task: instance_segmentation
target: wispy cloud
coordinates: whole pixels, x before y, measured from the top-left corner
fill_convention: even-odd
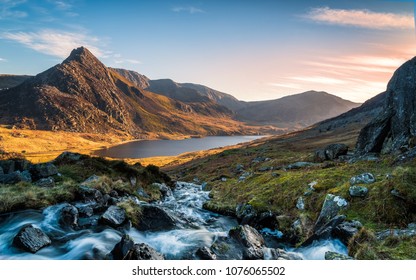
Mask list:
[[[114,60],[114,62],[117,64],[122,64],[126,63],[131,64],[141,64],[141,61],[134,59],[125,59],[118,57],[119,58]]]
[[[67,57],[71,50],[80,46],[85,46],[95,55],[99,57],[105,56],[106,52],[98,47],[99,39],[91,36],[85,33],[75,33],[56,30],[47,29],[36,32],[23,32],[11,33],[9,32],[1,34],[3,38],[15,41],[29,48],[42,53],[62,58]]]
[[[27,13],[24,11],[18,10],[17,7],[21,4],[25,3],[27,1],[25,0],[19,0],[15,1],[11,0],[0,0],[0,20],[7,19],[11,19],[22,18],[27,17]]]
[[[191,13],[189,14],[205,13],[205,11],[199,8],[191,6],[185,6],[187,7],[181,6],[180,7],[176,7],[172,8],[172,11],[175,12],[179,13],[182,12]]]
[[[312,8],[307,14],[301,17],[317,22],[335,25],[346,26],[350,26],[373,29],[413,29],[415,26],[414,18],[413,14],[405,14],[383,13],[374,12],[370,10],[358,10],[336,9],[332,9],[328,7]]]
[[[301,76],[299,77],[291,77],[290,79],[303,82],[307,82],[319,84],[320,84],[339,85],[347,83],[343,80],[334,78],[319,76],[310,77],[306,76]]]
[[[0,58],[0,62],[4,62],[8,60],[5,59],[3,58]]]

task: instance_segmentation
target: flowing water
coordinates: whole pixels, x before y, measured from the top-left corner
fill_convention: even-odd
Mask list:
[[[45,208],[43,211],[30,210],[18,212],[0,216],[0,259],[91,259],[104,258],[120,240],[122,233],[109,227],[97,225],[93,229],[75,230],[70,230],[62,228],[59,223],[60,211],[65,204],[60,204]],[[143,232],[132,228],[124,230],[138,243],[146,243],[164,255],[168,259],[180,259],[188,257],[201,246],[210,246],[219,236],[226,236],[229,230],[239,224],[235,219],[221,215],[202,209],[202,204],[209,199],[209,192],[203,190],[202,186],[189,183],[178,183],[172,194],[163,201],[156,203],[175,218],[177,222],[176,228],[172,230],[155,232]],[[13,247],[12,242],[19,229],[28,223],[43,230],[52,240],[52,245],[42,249],[35,254],[27,253]],[[329,240],[313,244],[309,247],[293,250],[306,259],[323,259],[326,251],[333,251],[346,254],[346,247],[337,240]]]

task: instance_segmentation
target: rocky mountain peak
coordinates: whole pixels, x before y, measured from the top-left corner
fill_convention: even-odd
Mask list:
[[[408,61],[398,68],[389,82],[387,88],[387,96],[383,108],[383,113],[374,119],[366,126],[362,129],[358,138],[356,147],[359,154],[363,154],[371,152],[382,153],[388,153],[400,151],[405,151],[414,147],[416,139],[416,57]]]
[[[98,60],[88,49],[82,46],[81,47],[74,49],[73,49],[68,57],[64,62],[65,63],[72,61],[84,62],[92,60]]]

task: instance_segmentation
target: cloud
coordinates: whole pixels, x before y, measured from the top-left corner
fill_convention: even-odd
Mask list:
[[[201,9],[192,6],[189,6],[185,7],[176,7],[172,8],[172,11],[175,12],[179,13],[182,12],[186,12],[191,14],[204,13],[205,13],[205,11]]]
[[[3,39],[8,39],[19,43],[38,52],[62,58],[66,58],[73,49],[82,46],[88,48],[92,53],[98,57],[105,56],[106,52],[96,46],[100,40],[85,33],[76,33],[47,29],[36,32],[22,32],[12,33],[8,32],[2,34]]]
[[[17,10],[16,9],[19,5],[26,2],[26,0],[15,1],[9,0],[0,0],[0,20],[5,19],[14,19],[27,17],[27,13],[23,11]]]
[[[124,59],[119,57],[121,56],[115,56],[115,58],[120,58],[115,60],[114,59],[114,63],[118,64],[122,64],[126,63],[131,64],[141,64],[141,61],[134,59]]]
[[[349,26],[373,29],[412,29],[415,27],[414,16],[410,14],[378,13],[366,9],[362,10],[332,9],[328,7],[323,7],[319,8],[312,8],[307,14],[302,16],[302,17],[316,22],[342,26]]]
[[[0,58],[0,62],[6,62],[7,60],[3,58]]]
[[[312,77],[306,76],[304,77],[291,77],[292,80],[296,80],[297,81],[314,83],[319,84],[338,85],[344,84],[347,83],[343,80],[334,78],[319,76]]]

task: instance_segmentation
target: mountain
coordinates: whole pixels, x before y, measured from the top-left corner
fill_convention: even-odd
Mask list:
[[[251,102],[247,102],[246,107],[236,111],[236,119],[244,122],[266,125],[274,125],[280,127],[302,128],[332,117],[336,116],[360,105],[360,104],[351,102],[325,92],[310,91],[302,93],[288,96],[274,100]]]
[[[120,75],[128,80],[138,87],[144,89],[148,88],[150,79],[144,75],[143,75],[131,70],[127,70],[118,68],[108,68],[111,70],[116,72]]]
[[[32,76],[24,75],[12,75],[0,74],[0,90],[2,90],[14,87],[22,83],[26,80]]]
[[[0,92],[0,123],[35,129],[50,130],[61,130],[79,132],[85,132],[127,134],[137,137],[146,137],[150,135],[187,135],[198,134],[205,135],[239,133],[244,133],[245,126],[230,119],[230,112],[225,108],[212,102],[184,103],[141,89],[115,71],[108,68],[85,48],[81,47],[72,51],[69,57],[61,63],[25,81],[16,87]]]

